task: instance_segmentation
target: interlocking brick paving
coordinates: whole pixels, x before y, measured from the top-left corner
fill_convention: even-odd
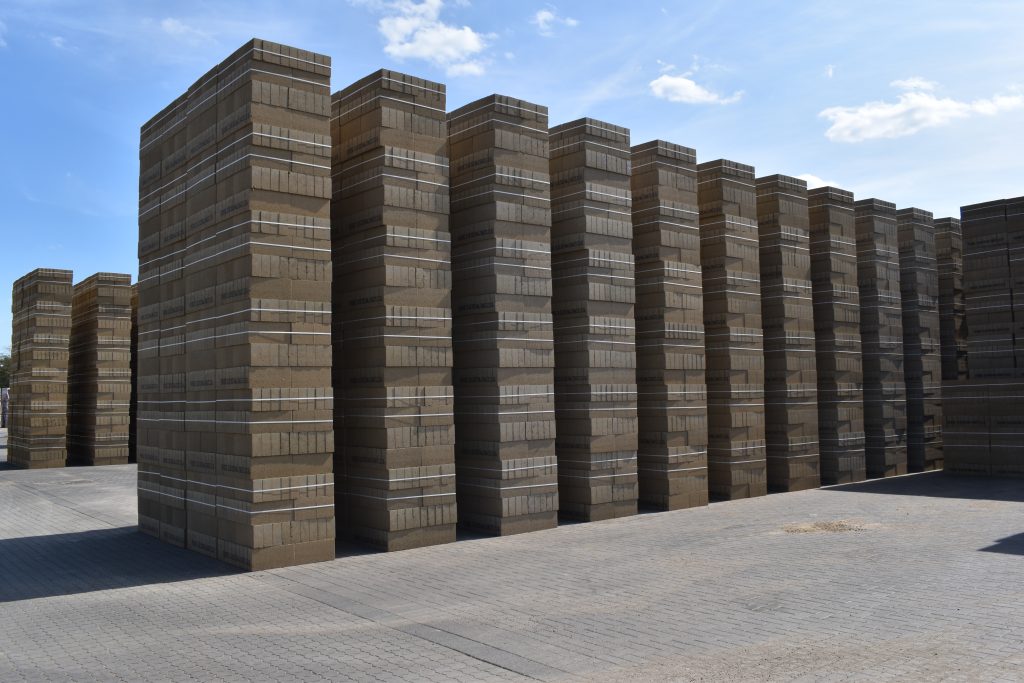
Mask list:
[[[1022,680],[1024,656],[1024,481],[958,478],[938,473],[712,505],[706,508],[652,514],[510,537],[464,540],[454,544],[388,554],[341,548],[334,562],[247,574],[135,532],[135,465],[36,471],[0,470],[0,680],[205,680],[615,680]]]

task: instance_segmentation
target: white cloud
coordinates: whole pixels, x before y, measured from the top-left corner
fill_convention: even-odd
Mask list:
[[[826,180],[812,174],[803,174],[796,176],[799,179],[803,180],[807,183],[808,189],[814,189],[827,186],[838,187],[839,185],[836,181]]]
[[[981,115],[990,116],[1024,107],[1024,94],[996,95],[990,98],[970,101],[962,101],[946,97],[938,97],[930,91],[937,85],[916,77],[892,82],[893,86],[904,90],[895,102],[875,101],[852,107],[839,106],[827,108],[818,115],[832,123],[824,135],[831,141],[853,143],[874,139],[889,139],[912,135],[924,129],[946,125],[955,120]]]
[[[676,65],[669,63],[663,61],[657,58],[656,62],[659,66],[659,73],[667,73],[673,71],[677,68]]]
[[[826,66],[825,72],[826,78],[830,79],[833,78],[834,72],[834,65],[830,64]]]
[[[387,54],[399,60],[408,58],[421,59],[444,69],[449,76],[470,75],[482,75],[485,70],[485,62],[473,57],[482,53],[486,46],[486,37],[467,26],[458,27],[444,23],[440,18],[444,0],[425,0],[418,2],[411,0],[398,0],[384,6],[387,15],[379,20],[378,29],[387,41],[384,49]]]
[[[729,104],[739,101],[743,95],[743,91],[738,91],[728,96],[723,96],[700,85],[688,77],[690,73],[680,75],[672,75],[665,73],[649,83],[651,93],[656,97],[670,101],[691,104]]]
[[[563,17],[558,14],[556,7],[549,5],[547,8],[537,11],[529,22],[536,26],[540,35],[549,37],[553,36],[555,27],[560,25],[573,28],[579,25],[578,20],[570,17]]]
[[[6,48],[8,44],[5,39],[5,35],[7,30],[6,24],[2,21],[0,21],[0,48]]]
[[[66,46],[66,41],[64,37],[60,36],[51,36],[49,40],[52,46],[58,49],[64,49]]]
[[[910,90],[919,91],[924,90],[931,91],[936,88],[937,83],[916,76],[910,78],[894,80],[890,84],[890,86],[901,90]]]

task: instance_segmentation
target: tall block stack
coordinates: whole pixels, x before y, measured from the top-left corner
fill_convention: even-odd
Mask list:
[[[446,103],[444,85],[382,69],[332,95],[333,172],[332,245],[335,280],[335,386],[341,399],[336,419],[340,439],[337,469],[346,483],[337,493],[349,537],[391,551],[454,541],[457,520],[452,375],[451,286]]]
[[[772,491],[794,491],[818,487],[820,483],[817,386],[818,380],[815,358],[815,324],[811,275],[810,230],[806,181],[783,175],[773,175],[756,179],[756,185],[760,251],[761,305],[764,332],[765,426],[768,488]]]
[[[968,378],[967,353],[967,334],[964,295],[961,221],[955,218],[935,219],[935,236],[939,294],[939,316],[942,374],[942,381],[955,381]]]
[[[904,374],[902,308],[900,284],[899,246],[895,204],[874,198],[855,201],[855,221],[863,378],[866,475],[873,478],[907,474],[907,434],[906,388]]]
[[[707,462],[707,410],[700,236],[698,224],[696,150],[658,140],[632,147],[632,182],[633,253],[636,266],[636,341],[639,437],[638,455],[639,502],[666,511],[703,505],[708,503]]]
[[[1021,438],[1024,432],[1024,364],[1021,353],[1024,346],[1024,197],[961,207],[963,274],[966,324],[968,331],[968,359],[969,381],[945,382],[943,390],[944,444],[945,468],[953,472],[1018,477],[1024,475],[1024,449]]]
[[[709,495],[714,499],[735,499],[767,494],[764,381],[765,377],[756,188],[753,167],[727,160],[718,160],[698,165],[698,193],[707,370]]]
[[[69,409],[67,435],[68,462],[73,464],[94,465],[124,464],[129,462],[129,410],[131,398],[131,310],[132,288],[130,274],[98,273],[73,286],[68,387]]]
[[[931,212],[909,208],[897,211],[903,328],[904,370],[907,392],[907,438],[908,470],[925,471],[942,468],[941,361],[938,302],[939,298],[935,243],[935,231]]]
[[[42,468],[65,467],[67,459],[66,437],[68,392],[69,342],[71,328],[72,272],[67,270],[39,268],[14,281],[12,296],[12,332],[10,388],[8,428],[8,462],[22,468]]]
[[[561,514],[566,517],[590,522],[637,513],[637,453],[638,445],[635,334],[635,301],[630,184],[629,129],[587,118],[560,125],[550,130],[550,163],[552,210],[552,262],[558,476]]]
[[[866,476],[863,377],[856,226],[853,193],[833,187],[823,187],[810,191],[810,242],[814,304],[814,319],[818,388],[819,437],[821,444],[822,482],[829,485],[862,481]]]
[[[448,114],[451,177],[452,301],[453,322],[457,492],[460,524],[494,534],[504,535],[555,527],[558,513],[558,486],[555,447],[554,368],[551,291],[551,220],[547,107],[500,95],[492,95]]]
[[[243,568],[255,570],[334,558],[333,428],[331,378],[329,57],[256,39],[242,46],[142,128],[140,153],[139,402],[139,524],[143,531]]]

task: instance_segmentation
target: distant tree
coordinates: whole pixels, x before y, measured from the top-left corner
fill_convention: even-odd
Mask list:
[[[11,356],[9,350],[4,352],[0,352],[0,387],[6,387],[10,386]]]

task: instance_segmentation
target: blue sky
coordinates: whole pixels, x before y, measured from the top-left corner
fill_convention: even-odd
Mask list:
[[[934,211],[936,216],[957,215],[961,204],[1024,194],[1024,2],[897,2],[705,0],[681,2],[502,2],[479,0],[381,0],[264,2],[0,0],[0,127],[4,132],[0,187],[0,310],[9,311],[11,281],[36,266],[73,268],[77,281],[99,270],[136,273],[137,148],[139,126],[233,49],[254,35],[332,55],[335,90],[383,66],[447,83],[449,109],[496,91],[550,106],[552,125],[587,115],[632,128],[634,144],[658,137],[696,148],[700,162],[723,157],[755,165],[758,174],[808,175],[856,192]],[[0,314],[0,350],[10,342],[10,317]]]

